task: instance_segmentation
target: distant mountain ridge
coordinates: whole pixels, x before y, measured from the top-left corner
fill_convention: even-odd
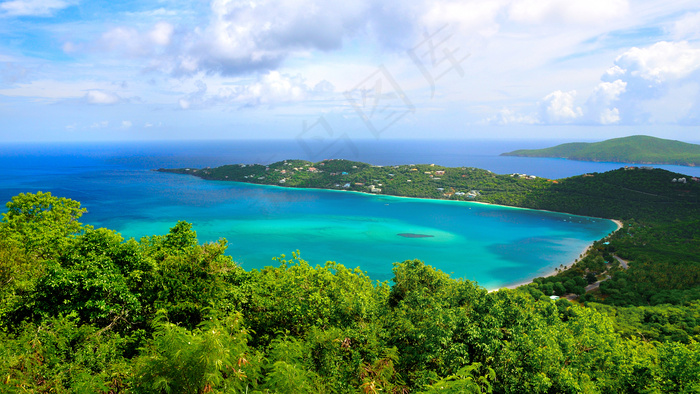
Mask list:
[[[642,135],[636,135],[627,137],[611,139],[600,142],[590,143],[577,142],[573,143],[567,143],[544,149],[538,149],[518,150],[501,154],[501,156],[541,157],[563,158],[582,161],[635,163],[644,164],[665,164],[689,166],[700,166],[700,145]]]

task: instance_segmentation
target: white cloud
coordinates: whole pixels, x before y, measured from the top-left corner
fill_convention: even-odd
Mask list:
[[[201,80],[197,80],[195,83],[197,90],[189,94],[185,97],[180,99],[178,102],[180,108],[186,110],[195,107],[201,107],[205,105],[207,89],[208,89],[207,85]]]
[[[489,118],[484,122],[480,122],[483,124],[492,124],[504,126],[504,125],[519,124],[535,124],[540,123],[536,116],[532,115],[523,115],[518,113],[513,110],[506,108],[502,108],[496,115]]]
[[[447,0],[443,1],[427,1],[423,3],[423,9],[417,7],[417,15],[424,15],[418,19],[421,23],[415,25],[425,25],[434,28],[447,24],[454,25],[462,32],[475,33],[483,37],[492,37],[511,22],[533,25],[575,25],[589,28],[593,25],[598,25],[625,17],[629,12],[630,5],[627,0]]]
[[[620,110],[615,106],[621,95],[625,93],[627,83],[621,80],[617,80],[613,82],[602,82],[595,88],[583,107],[576,105],[577,91],[564,92],[559,89],[547,95],[539,103],[539,116],[531,115],[522,115],[510,109],[503,109],[494,117],[487,119],[486,123],[502,125],[513,124],[568,124],[572,123],[595,124],[613,124],[621,122]]]
[[[594,90],[591,100],[597,103],[609,104],[613,101],[618,99],[621,94],[625,92],[627,83],[619,79],[618,79],[613,82],[603,82],[598,85]]]
[[[186,110],[190,108],[191,107],[191,103],[188,100],[184,99],[180,99],[178,102],[179,107],[182,109]]]
[[[81,48],[81,46],[76,44],[72,42],[65,42],[62,46],[62,50],[67,54],[72,54],[78,52]]]
[[[11,97],[21,97],[34,98],[38,102],[56,102],[64,100],[75,103],[102,104],[112,104],[124,102],[140,102],[140,97],[131,95],[129,90],[123,87],[118,83],[103,80],[109,77],[113,78],[115,74],[110,74],[100,79],[88,74],[83,79],[67,78],[60,79],[61,75],[56,75],[57,79],[37,79],[26,82],[19,81],[7,88],[0,88],[0,95]],[[28,79],[35,73],[31,72],[23,79]]]
[[[686,42],[670,42],[662,41],[645,48],[634,47],[619,56],[614,63],[632,77],[639,77],[649,81],[658,82],[681,79],[700,69],[700,49],[693,48]]]
[[[340,48],[346,35],[364,25],[368,2],[327,1],[307,0],[281,1],[251,1],[213,0],[211,4],[211,18],[208,25],[203,29],[196,29],[185,48],[187,64],[176,64],[176,71],[190,72],[195,64],[197,70],[213,71],[227,75],[242,73],[253,70],[263,70],[275,68],[285,58],[292,53],[309,49],[328,50]]]
[[[616,65],[606,70],[606,71],[603,77],[603,79],[608,80],[615,80],[626,73],[626,70],[623,69],[617,65]]]
[[[446,1],[432,2],[427,3],[427,9],[424,16],[421,19],[422,24],[429,26],[433,29],[440,28],[446,25],[450,25],[457,26],[460,31],[471,33],[478,33],[484,36],[491,36],[497,32],[499,28],[498,17],[507,5],[508,1],[489,0],[491,1],[473,0],[450,0]]]
[[[121,128],[126,129],[127,129],[132,127],[132,122],[127,120],[123,120],[121,123]]]
[[[620,114],[618,108],[606,108],[601,111],[598,120],[603,125],[619,123],[620,119]]]
[[[102,121],[100,122],[96,122],[94,123],[89,127],[94,128],[105,128],[109,126],[109,122],[107,121]]]
[[[510,19],[514,21],[532,24],[552,23],[557,24],[574,24],[587,25],[601,23],[626,15],[629,10],[628,0],[514,0],[508,12]]]
[[[672,36],[677,40],[683,40],[696,39],[700,38],[700,11],[695,13],[686,13],[681,18],[676,21],[667,29]]]
[[[0,8],[6,15],[13,16],[52,16],[56,12],[71,6],[74,2],[59,0],[13,0],[0,3]]]
[[[346,38],[362,31],[367,31],[370,24],[372,3],[367,0],[357,2],[306,0],[259,0],[249,1],[227,0],[212,0],[210,7],[210,16],[206,24],[196,27],[188,26],[177,29],[172,24],[165,22],[156,23],[146,30],[125,26],[120,26],[105,32],[98,41],[90,45],[80,45],[73,42],[64,44],[64,50],[69,54],[81,49],[111,52],[130,56],[151,58],[150,68],[178,75],[194,75],[201,71],[210,74],[235,75],[274,69],[285,59],[291,55],[313,50],[327,51],[340,48]]]
[[[101,40],[101,45],[103,45],[110,50],[116,50],[118,49],[130,53],[138,54],[138,49],[142,46],[141,37],[138,31],[132,28],[118,27],[110,30],[102,34]]]
[[[169,45],[174,31],[174,27],[170,24],[165,22],[158,22],[148,34],[150,41],[156,45],[165,46]]]
[[[160,54],[172,43],[173,35],[175,30],[174,26],[166,22],[157,22],[150,30],[143,32],[133,28],[123,27],[116,27],[104,33],[94,47],[95,49],[103,51],[112,51],[132,57],[140,57],[155,56]],[[75,52],[83,46],[68,42],[64,44],[63,48],[66,53]]]
[[[558,90],[546,95],[540,105],[540,115],[543,122],[550,124],[569,123],[581,117],[583,113],[580,107],[575,106],[575,98],[577,94],[575,90],[567,92]]]
[[[634,47],[616,58],[615,63],[618,70],[616,78],[626,83],[625,91],[620,95],[616,106],[619,110],[621,122],[630,124],[682,122],[686,119],[694,116],[689,109],[696,105],[699,98],[693,93],[700,82],[700,48],[685,41],[675,42],[662,41],[647,47]],[[611,75],[605,74],[601,79],[609,80]]]
[[[305,84],[303,79],[299,76],[293,76],[283,75],[275,70],[261,77],[257,82],[256,82],[235,93],[237,101],[241,101],[249,105],[254,105],[278,103],[297,101],[305,99],[311,89]]]
[[[85,98],[89,104],[113,104],[117,103],[122,99],[117,95],[112,93],[99,90],[90,90],[85,94]]]
[[[622,94],[626,92],[627,83],[619,79],[612,82],[602,82],[596,87],[586,103],[586,108],[585,112],[589,121],[593,123],[608,124],[617,123],[621,121],[619,109],[613,106],[619,99]]]
[[[169,10],[162,7],[160,8],[146,11],[132,12],[125,12],[124,14],[130,18],[146,18],[148,19],[152,18],[173,17],[186,12],[181,10],[175,11],[177,10]]]
[[[583,106],[576,105],[576,91],[565,92],[558,90],[546,96],[540,103],[539,122],[546,124],[561,124],[565,123],[588,124],[625,124],[682,123],[696,124],[699,120],[695,110],[700,107],[700,49],[684,41],[678,42],[670,42],[662,41],[646,47],[633,47],[618,56],[614,61],[614,65],[602,74],[600,83],[594,88]],[[510,112],[504,112],[494,122],[504,124],[521,116]]]
[[[349,1],[339,0],[255,0],[251,1],[227,0],[212,0],[210,6],[210,14],[207,22],[199,26],[177,26],[162,21],[146,29],[121,26],[106,31],[97,42],[90,45],[68,42],[63,45],[67,53],[91,49],[138,57],[150,58],[149,69],[154,69],[180,76],[192,76],[201,72],[228,76],[276,70],[290,57],[304,57],[315,51],[327,52],[340,49],[348,42],[359,38],[382,47],[403,52],[418,40],[420,34],[427,29],[432,32],[448,23],[452,30],[487,36],[499,31],[496,20],[510,0],[484,1],[457,1],[453,0],[437,2],[422,0],[408,3],[392,0],[379,3],[368,0]]]
[[[249,83],[231,86],[223,86],[217,89],[212,93],[204,82],[200,80],[195,82],[196,90],[179,100],[178,104],[181,109],[194,109],[219,105],[235,105],[247,107],[255,107],[263,105],[275,105],[302,101],[316,97],[322,97],[334,91],[333,85],[324,80],[313,86],[308,85],[300,75],[287,75],[276,71],[272,71],[263,75],[259,75],[255,80]]]

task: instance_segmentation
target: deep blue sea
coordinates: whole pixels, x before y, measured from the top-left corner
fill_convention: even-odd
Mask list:
[[[505,141],[349,141],[327,145],[320,141],[283,141],[133,142],[122,143],[0,144],[0,200],[8,201],[17,193],[43,191],[80,201],[89,211],[81,220],[94,226],[114,229],[127,238],[166,233],[178,220],[192,221],[201,243],[225,237],[229,242],[229,254],[246,269],[259,268],[273,264],[272,257],[299,249],[302,257],[313,265],[332,260],[353,268],[358,266],[376,280],[390,279],[392,262],[418,258],[456,277],[475,280],[487,288],[495,288],[543,274],[562,264],[570,264],[587,245],[613,231],[616,225],[606,220],[472,203],[420,200],[332,191],[307,190],[207,181],[192,177],[154,172],[156,168],[201,167],[237,163],[265,163],[296,158],[317,161],[328,158],[345,158],[380,165],[431,163],[448,166],[469,166],[487,169],[497,173],[524,173],[550,178],[560,178],[590,172],[601,172],[621,167],[620,163],[593,163],[551,159],[500,157],[500,153],[516,149],[547,147],[562,141],[531,142]],[[683,174],[700,176],[700,168],[661,166]],[[429,234],[431,238],[404,238],[399,233]]]

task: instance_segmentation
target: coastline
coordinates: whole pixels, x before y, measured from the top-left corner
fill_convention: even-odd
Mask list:
[[[585,216],[566,212],[554,211],[550,210],[521,207],[478,201],[457,200],[423,197],[400,196],[385,194],[381,194],[352,190],[344,190],[321,188],[286,186],[274,184],[262,184],[230,180],[210,180],[199,177],[195,175],[189,174],[169,173],[177,175],[193,176],[204,181],[211,182],[234,183],[262,187],[267,187],[311,191],[322,191],[344,193],[354,193],[362,195],[386,198],[392,198],[425,201],[453,204],[483,204],[481,205],[521,210],[527,210],[539,212],[545,212],[559,214],[564,214],[572,216],[614,221],[618,226],[618,230],[622,223],[613,219],[590,216]]]
[[[556,267],[548,271],[545,271],[545,274],[534,277],[532,279],[520,281],[497,288],[491,289],[487,289],[488,293],[489,292],[497,291],[503,289],[515,289],[521,286],[527,285],[533,282],[535,278],[542,277],[548,277],[557,275],[558,271],[557,271]],[[616,229],[608,235],[608,236],[613,234],[623,228],[623,224],[620,220],[614,219],[606,219],[613,222],[617,225]],[[585,257],[594,243],[591,243],[582,250],[581,256]],[[565,266],[568,266],[575,264],[577,259],[576,259],[569,264]]]

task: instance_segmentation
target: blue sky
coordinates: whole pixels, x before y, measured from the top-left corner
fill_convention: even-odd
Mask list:
[[[700,142],[700,3],[693,1],[565,0],[353,1],[326,0],[246,1],[221,0],[169,1],[0,0],[0,137],[4,141],[51,141],[198,139],[552,139],[595,140],[637,134]]]

